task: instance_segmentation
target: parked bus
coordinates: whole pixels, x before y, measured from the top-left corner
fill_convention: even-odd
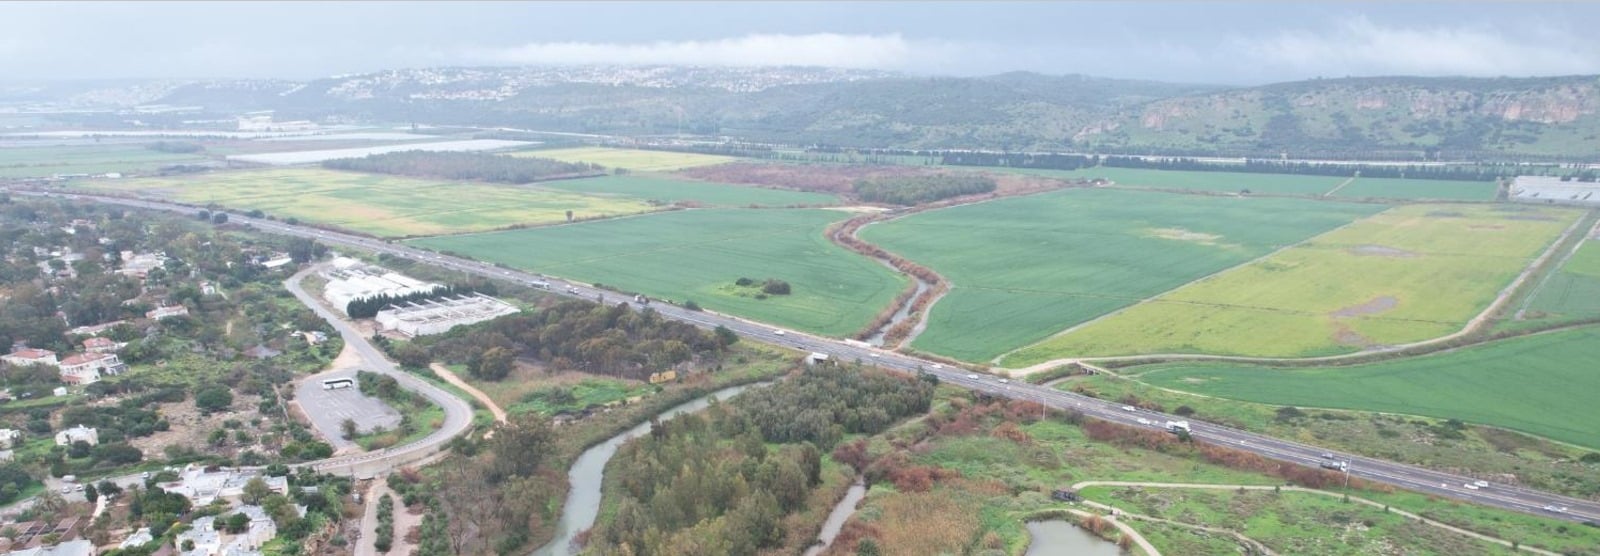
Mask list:
[[[337,378],[335,379],[327,379],[322,381],[323,388],[326,390],[332,390],[353,387],[356,383],[353,378]]]

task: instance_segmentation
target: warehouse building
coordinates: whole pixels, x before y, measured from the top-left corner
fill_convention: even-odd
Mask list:
[[[1575,181],[1563,181],[1560,177],[1538,176],[1517,176],[1510,186],[1509,197],[1513,202],[1565,205],[1590,206],[1600,206],[1600,183]]]
[[[476,323],[519,312],[516,307],[492,297],[479,294],[473,294],[441,299],[406,303],[379,311],[376,316],[377,323],[384,331],[395,331],[411,337],[443,333],[456,326]]]
[[[323,275],[328,281],[322,296],[333,306],[343,313],[351,301],[376,297],[384,295],[397,297],[418,293],[430,293],[442,288],[439,284],[418,280],[380,267],[352,265],[347,267],[328,271]]]

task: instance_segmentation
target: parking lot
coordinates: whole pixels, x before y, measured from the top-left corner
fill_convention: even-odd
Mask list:
[[[305,414],[312,420],[317,430],[321,431],[328,437],[328,441],[337,449],[354,444],[342,437],[342,423],[347,419],[355,421],[358,432],[365,433],[379,428],[392,429],[401,423],[401,414],[379,399],[363,395],[356,386],[329,390],[323,388],[322,381],[328,379],[355,378],[356,370],[344,370],[312,377],[302,382],[296,392],[296,398]]]

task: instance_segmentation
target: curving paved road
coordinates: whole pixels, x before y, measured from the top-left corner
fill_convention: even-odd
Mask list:
[[[1251,452],[1270,459],[1315,467],[1324,461],[1324,452],[1349,463],[1349,476],[1421,492],[1500,508],[1579,522],[1600,522],[1600,503],[1520,487],[1498,485],[1477,489],[1466,488],[1474,479],[1415,466],[1348,454],[1198,421],[1190,421],[1194,439]],[[977,374],[894,352],[851,345],[840,340],[784,330],[727,315],[693,311],[660,302],[651,306],[664,316],[708,328],[723,326],[754,340],[806,351],[826,353],[837,359],[857,360],[895,371],[928,374],[953,385],[1001,397],[1038,402],[1052,408],[1077,411],[1085,415],[1130,426],[1158,426],[1165,421],[1182,418],[1143,410],[1125,411],[1121,404],[1032,384],[1003,382],[997,377]],[[620,294],[595,289],[586,285],[459,258],[376,239],[230,214],[230,222],[272,233],[316,239],[331,245],[366,249],[476,275],[531,285],[547,281],[552,292],[591,299],[603,296],[608,300],[624,300]],[[17,194],[42,195],[104,202],[141,208],[194,214],[199,208],[169,203],[97,195],[50,193],[14,190]],[[339,461],[344,458],[312,463],[320,470],[370,469],[406,459],[400,455],[374,454],[369,461]],[[437,433],[420,443],[443,444]],[[422,450],[409,445],[394,450]],[[356,337],[362,346],[365,338]]]

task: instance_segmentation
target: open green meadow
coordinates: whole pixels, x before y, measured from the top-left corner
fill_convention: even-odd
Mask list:
[[[1478,313],[1579,215],[1575,210],[1476,205],[1407,205],[1389,210],[1268,257],[1187,286],[1007,357],[1006,365],[1021,366],[1073,355],[1098,356],[1162,353],[1194,353],[1289,357],[1323,355],[1424,340],[1456,331]]]
[[[205,157],[201,154],[183,153],[169,153],[152,150],[137,144],[29,147],[14,147],[0,148],[0,178],[37,177],[46,177],[58,174],[99,174],[111,172],[128,173],[153,171],[163,166],[204,161]]]
[[[1421,179],[1377,178],[1358,178],[1336,191],[1332,196],[1338,198],[1372,198],[1489,201],[1494,200],[1498,187],[1494,181],[1468,181]]]
[[[1140,380],[1156,386],[1225,398],[1272,404],[1376,411],[1419,415],[1499,426],[1591,448],[1600,448],[1600,434],[1592,425],[1600,420],[1600,404],[1594,404],[1593,393],[1600,390],[1600,369],[1592,363],[1600,358],[1600,328],[1590,327],[1497,341],[1438,354],[1357,366],[1298,369],[1215,363],[1177,363],[1135,368]]]
[[[537,185],[542,188],[584,194],[612,195],[646,201],[655,201],[663,204],[686,203],[719,207],[746,207],[751,205],[769,207],[829,205],[838,203],[839,199],[833,195],[667,178],[654,176],[636,176],[628,175],[542,182]]]
[[[846,212],[812,209],[697,209],[563,226],[415,240],[417,245],[590,283],[601,283],[677,302],[692,300],[705,308],[826,335],[846,335],[862,327],[906,285],[905,279],[878,263],[830,243],[821,232],[829,223],[847,218]],[[759,289],[734,286],[740,277],[781,279],[792,285],[792,294],[755,298]]]
[[[316,169],[275,169],[209,174],[182,177],[88,182],[79,187],[151,195],[194,204],[215,203],[233,210],[260,210],[281,218],[295,217],[303,221],[332,225],[380,236],[414,236],[480,231],[520,224],[556,223],[566,220],[566,210],[579,219],[640,213],[655,210],[649,204],[633,199],[585,195],[527,187],[450,182]]]
[[[861,238],[934,269],[952,282],[952,291],[932,308],[928,329],[913,342],[915,348],[977,362],[1037,341],[1066,328],[1210,274],[1244,262],[1380,210],[1383,206],[1275,198],[1202,197],[1126,190],[1072,189],[927,212],[864,228]]]
[[[621,168],[633,171],[646,172],[663,172],[679,170],[687,168],[720,164],[737,160],[733,157],[693,153],[595,147],[557,149],[514,152],[510,156],[546,158],[567,162],[581,162],[601,165],[608,169]]]
[[[1558,321],[1600,316],[1600,242],[1590,239],[1585,241],[1566,263],[1551,274],[1528,305],[1525,317],[1531,320]]]
[[[1105,178],[1113,181],[1117,186],[1226,193],[1236,193],[1246,190],[1252,193],[1316,196],[1327,192],[1350,178],[1311,175],[1163,170],[1111,167],[1095,167],[1069,171],[1014,168],[983,168],[988,170],[1067,178]]]

